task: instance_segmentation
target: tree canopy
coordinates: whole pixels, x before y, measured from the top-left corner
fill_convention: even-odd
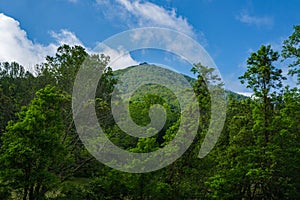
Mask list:
[[[195,63],[191,70],[195,74],[196,80],[186,76],[196,95],[198,104],[187,105],[199,107],[200,113],[198,132],[190,148],[177,161],[162,169],[147,173],[126,173],[109,168],[95,159],[86,149],[76,131],[71,101],[74,83],[78,70],[84,65],[103,72],[96,91],[94,105],[98,120],[107,137],[116,145],[127,151],[135,153],[153,152],[168,145],[178,133],[182,120],[186,120],[183,127],[187,130],[197,125],[181,117],[180,102],[171,90],[157,84],[146,84],[134,92],[132,96],[120,97],[118,92],[134,87],[135,81],[140,81],[141,76],[133,80],[121,79],[127,83],[115,90],[115,86],[126,71],[136,67],[148,67],[150,72],[151,65],[146,63],[123,70],[114,71],[108,66],[109,56],[95,54],[90,56],[82,46],[61,45],[54,56],[47,56],[44,63],[37,63],[35,70],[30,72],[16,62],[9,62],[0,63],[0,199],[20,199],[27,200],[56,199],[88,199],[92,200],[103,199],[298,199],[300,195],[300,122],[300,90],[286,84],[281,65],[290,70],[287,79],[294,75],[300,77],[299,62],[300,26],[294,26],[294,32],[283,43],[282,52],[277,52],[269,45],[263,45],[256,51],[251,53],[247,60],[245,73],[240,76],[240,82],[252,91],[252,97],[245,97],[232,92],[227,92],[226,119],[221,135],[216,145],[206,157],[199,159],[198,154],[211,122],[211,104],[212,98],[208,88],[211,83],[217,88],[224,85],[210,66],[204,66],[200,63]],[[130,117],[138,126],[146,126],[151,122],[149,113],[154,104],[159,104],[166,114],[166,122],[160,131],[150,127],[144,132],[153,137],[139,138],[129,135],[118,126],[112,113],[112,105],[123,105],[124,101],[129,104]],[[116,97],[111,103],[113,93]],[[92,102],[84,102],[83,106]],[[279,66],[279,61],[283,61]]]

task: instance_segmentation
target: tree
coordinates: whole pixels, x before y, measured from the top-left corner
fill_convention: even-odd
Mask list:
[[[0,149],[0,173],[2,181],[6,186],[9,186],[21,194],[23,200],[30,199],[41,199],[47,191],[53,188],[59,179],[56,173],[52,168],[62,161],[68,159],[67,153],[65,148],[61,142],[61,138],[65,129],[62,116],[62,106],[68,97],[59,91],[54,87],[47,86],[36,93],[36,97],[32,100],[31,104],[26,107],[18,114],[18,118],[16,122],[10,122],[2,138],[3,143]]]
[[[40,65],[38,65],[36,70],[38,74],[38,79],[41,87],[46,87],[44,86],[48,84],[55,85],[62,90],[67,92],[70,94],[72,93],[73,85],[76,75],[80,67],[84,61],[88,56],[88,54],[83,47],[79,46],[71,46],[64,44],[58,48],[56,53],[54,57],[50,56],[46,56],[46,62]]]
[[[254,144],[255,136],[251,131],[253,124],[251,113],[251,99],[247,99],[239,101],[233,98],[229,98],[228,104],[226,124],[221,137],[225,137],[218,143],[216,159],[217,166],[215,167],[213,175],[205,182],[210,189],[209,196],[213,199],[240,199],[245,198],[250,199],[256,191],[251,190],[251,185],[256,183],[249,179],[251,178],[246,173],[258,162],[256,161],[258,155],[252,152],[256,147]]]
[[[22,106],[28,105],[34,96],[35,91],[34,82],[34,78],[32,74],[28,71],[21,65],[15,62],[10,63],[6,62],[0,64],[0,85],[1,89],[0,95],[1,103],[1,107],[6,108],[3,110],[1,110],[1,114],[2,118],[0,124],[0,134],[4,129],[8,121],[16,119],[14,113],[19,112]]]
[[[282,177],[278,175],[277,160],[275,155],[280,149],[275,144],[275,139],[277,135],[277,131],[273,125],[273,121],[276,115],[276,111],[279,98],[278,92],[281,96],[282,82],[285,78],[281,75],[282,71],[273,66],[273,62],[277,61],[279,57],[278,53],[273,51],[270,45],[266,46],[262,45],[258,51],[251,54],[247,61],[248,69],[243,76],[239,77],[242,83],[247,84],[247,88],[253,89],[254,97],[239,101],[235,100],[231,98],[229,102],[226,128],[224,129],[225,135],[225,139],[222,143],[229,146],[221,148],[217,157],[218,163],[215,174],[206,182],[211,189],[211,198],[234,199],[259,199],[264,198],[271,199],[284,197],[284,192],[280,189]]]
[[[294,27],[294,31],[291,36],[288,37],[283,43],[282,57],[285,59],[291,58],[293,61],[289,66],[290,67],[289,74],[293,75],[297,74],[299,83],[300,83],[300,67],[299,69],[300,63],[300,26],[299,25],[295,26]]]
[[[112,91],[114,83],[114,79],[110,68],[105,69],[105,68],[109,61],[109,57],[102,54],[88,55],[84,48],[80,46],[70,46],[65,44],[58,48],[55,56],[46,56],[46,62],[37,66],[37,83],[38,87],[43,87],[48,84],[55,86],[68,94],[72,94],[74,82],[77,75],[78,70],[88,66],[94,70],[105,71],[100,81],[99,79],[96,95],[97,101],[97,112],[101,118],[106,117],[108,118],[107,112],[109,109],[103,109],[110,98],[110,94]],[[90,162],[95,160],[87,151],[77,134],[74,122],[76,115],[73,114],[72,109],[71,101],[68,101],[64,106],[64,116],[63,118],[65,126],[64,135],[61,140],[62,143],[72,155],[75,162],[70,164],[66,163],[62,163],[60,166],[56,166],[61,175],[61,179],[66,180],[73,176],[82,176],[80,175],[88,176],[88,173],[93,173],[96,162]],[[87,167],[93,168],[93,170],[87,170]],[[93,82],[92,84],[97,84]],[[110,117],[107,121],[111,119]]]
[[[3,89],[2,88],[0,84],[0,137],[4,131],[8,121],[12,118],[13,114],[13,110],[12,108],[13,106],[10,98],[3,93]],[[1,141],[0,143],[1,145]]]
[[[293,88],[295,89],[286,89],[283,95],[283,101],[282,106],[278,112],[277,116],[274,119],[272,124],[277,131],[277,134],[273,137],[274,143],[273,147],[274,156],[276,160],[275,164],[276,170],[275,177],[280,177],[276,184],[278,193],[285,194],[284,198],[289,199],[297,199],[300,194],[300,177],[299,173],[300,167],[300,139],[299,135],[300,125],[299,123],[300,119],[300,90]]]
[[[252,89],[255,97],[262,101],[258,105],[262,107],[261,111],[263,111],[256,116],[262,116],[261,122],[257,120],[259,127],[263,127],[263,130],[265,138],[265,142],[268,142],[269,140],[270,131],[268,130],[273,113],[273,104],[276,99],[276,93],[278,93],[282,87],[282,80],[285,80],[286,78],[282,76],[282,70],[278,69],[273,66],[273,62],[277,61],[279,57],[279,53],[272,50],[270,45],[266,46],[262,45],[258,51],[251,54],[247,61],[248,69],[243,76],[239,77],[242,84],[247,84],[246,87]]]

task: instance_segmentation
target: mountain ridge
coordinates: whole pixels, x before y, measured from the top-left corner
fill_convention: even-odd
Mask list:
[[[119,79],[120,75],[121,76],[130,70],[134,68],[138,67],[142,65],[151,67],[152,66],[164,68],[164,67],[159,66],[152,64],[146,63],[148,62],[145,62],[141,63],[139,65],[131,66],[128,67],[123,69],[114,70],[113,73],[116,78]],[[226,97],[230,96],[230,95],[237,99],[243,99],[250,98],[246,96],[232,91],[230,90],[225,89],[225,91]],[[196,79],[185,74],[179,73],[181,75],[192,85],[195,83]],[[174,71],[172,71],[175,73],[178,73]],[[165,69],[167,69],[166,67]]]

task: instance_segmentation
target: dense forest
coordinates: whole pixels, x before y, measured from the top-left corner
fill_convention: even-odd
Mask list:
[[[149,110],[152,105],[159,104],[166,110],[167,116],[166,124],[157,135],[147,138],[137,138],[124,133],[115,122],[111,112],[111,98],[115,85],[124,70],[114,71],[110,68],[105,68],[109,62],[109,57],[102,55],[89,55],[83,47],[64,45],[60,46],[54,56],[47,56],[45,62],[36,65],[34,72],[26,71],[24,67],[14,62],[0,63],[0,199],[21,199],[25,200],[46,199],[60,200],[67,199],[88,199],[92,200],[101,199],[300,199],[300,89],[284,84],[285,80],[295,76],[300,84],[300,26],[295,26],[292,34],[282,43],[282,52],[275,52],[270,45],[262,45],[257,51],[250,54],[247,60],[247,71],[239,77],[242,84],[253,91],[251,99],[231,92],[227,92],[226,122],[221,135],[215,147],[206,157],[199,159],[198,153],[208,129],[210,118],[210,96],[204,76],[209,76],[213,73],[212,69],[199,63],[194,65],[191,71],[196,75],[197,79],[188,78],[198,99],[201,116],[197,136],[188,150],[175,162],[165,168],[147,173],[126,173],[108,167],[97,160],[88,152],[77,134],[72,111],[72,94],[75,77],[84,60],[89,60],[100,70],[105,70],[97,86],[95,109],[103,130],[113,143],[130,152],[152,152],[167,145],[177,133],[180,122],[180,107],[175,95],[171,91],[156,85],[144,85],[128,98],[130,114],[136,124],[144,126],[150,122]],[[290,70],[286,77],[278,66],[280,63]],[[146,132],[152,132],[151,128]]]

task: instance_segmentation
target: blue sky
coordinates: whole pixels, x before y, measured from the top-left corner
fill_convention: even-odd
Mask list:
[[[282,42],[293,32],[293,25],[300,25],[300,0],[277,0],[254,1],[248,0],[151,0],[146,1],[128,0],[44,0],[40,1],[26,0],[0,0],[0,61],[16,61],[28,68],[37,63],[43,62],[45,55],[53,55],[57,47],[65,42],[71,45],[80,44],[90,51],[100,42],[117,33],[134,28],[152,26],[170,28],[185,33],[197,41],[203,46],[213,59],[220,71],[227,88],[237,92],[250,92],[238,82],[237,77],[243,74],[246,68],[245,63],[251,52],[255,51],[263,44],[271,44],[275,50],[281,51]],[[124,66],[145,61],[167,65],[189,65],[179,61],[170,54],[152,51],[139,51],[125,56],[121,64]],[[110,54],[119,54],[121,50],[107,49],[105,53]],[[280,67],[285,68],[284,64],[276,63]]]

